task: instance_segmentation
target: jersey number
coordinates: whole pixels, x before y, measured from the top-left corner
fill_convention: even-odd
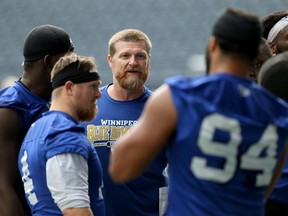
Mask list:
[[[203,153],[210,156],[223,157],[226,161],[222,169],[207,165],[207,158],[197,156],[192,158],[190,168],[197,178],[220,183],[225,183],[232,179],[237,169],[237,164],[238,148],[242,140],[241,133],[241,127],[239,121],[236,119],[231,118],[218,114],[212,114],[205,118],[201,126],[197,144]],[[266,128],[258,141],[250,146],[246,153],[240,156],[240,168],[246,170],[261,171],[256,177],[255,187],[267,186],[269,184],[273,174],[273,170],[277,162],[276,151],[278,138],[275,126],[270,124]],[[227,143],[218,142],[213,140],[213,136],[216,129],[224,130],[230,134],[230,138]],[[260,158],[261,153],[266,150],[266,155],[261,157]]]
[[[32,192],[34,188],[33,184],[33,180],[29,177],[30,173],[27,161],[27,153],[25,150],[22,159],[21,157],[22,171],[22,180],[24,184],[25,193],[31,205],[35,205],[38,201],[36,196],[34,192]]]

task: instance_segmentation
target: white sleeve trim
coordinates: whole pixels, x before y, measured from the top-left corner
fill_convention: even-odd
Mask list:
[[[49,159],[46,164],[46,175],[47,185],[50,191],[54,201],[61,210],[68,208],[79,208],[90,207],[90,201],[88,193],[88,167],[87,160],[82,156],[78,154],[70,153],[66,153],[64,154],[56,155]]]

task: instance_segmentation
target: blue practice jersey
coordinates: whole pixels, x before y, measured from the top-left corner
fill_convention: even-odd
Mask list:
[[[112,99],[107,92],[107,86],[101,87],[102,96],[97,102],[99,111],[95,119],[86,125],[87,132],[87,136],[90,142],[93,143],[99,156],[103,170],[103,179],[104,183],[103,194],[106,206],[106,211],[108,216],[133,216],[154,216],[159,215],[159,188],[166,186],[164,175],[162,173],[167,164],[166,156],[163,152],[157,157],[146,172],[141,176],[126,184],[117,184],[113,183],[108,173],[108,167],[110,151],[116,140],[130,129],[137,121],[142,111],[146,101],[152,92],[145,88],[144,94],[140,97],[134,100],[128,101],[117,101]],[[149,142],[149,138],[147,138],[147,142]]]
[[[189,216],[193,215],[228,216],[253,216],[264,215],[264,194],[271,179],[275,166],[287,139],[288,131],[288,108],[285,102],[276,98],[270,93],[248,80],[228,74],[218,74],[200,78],[176,77],[165,80],[171,90],[173,101],[177,111],[178,121],[176,130],[171,142],[167,145],[169,181],[168,203],[167,216]]]
[[[37,120],[38,118],[42,116],[42,113],[48,111],[49,107],[48,108],[49,101],[41,98],[30,91],[25,87],[17,80],[13,85],[5,88],[0,91],[0,108],[8,108],[13,109],[16,113],[18,117],[21,127],[21,139],[19,145],[20,150],[20,145],[22,141],[31,124]],[[30,215],[30,210],[28,205],[26,201],[22,183],[21,178],[18,178],[15,185],[15,189],[21,202],[24,209],[26,215]]]
[[[9,108],[13,109],[17,113],[21,126],[23,139],[31,124],[41,117],[44,112],[48,111],[49,107],[49,101],[41,98],[30,91],[25,87],[17,80],[12,86],[4,88],[0,92],[0,107]]]
[[[51,111],[45,113],[42,118],[35,122],[29,130],[24,140],[20,150],[18,161],[18,165],[24,184],[26,196],[33,215],[62,215],[61,211],[54,202],[54,201],[47,186],[46,177],[46,163],[49,158],[59,154],[70,153],[74,153],[82,155],[87,160],[89,169],[88,177],[89,187],[90,206],[95,216],[96,215],[104,216],[104,203],[103,198],[99,195],[99,190],[102,184],[102,172],[100,162],[96,152],[85,136],[83,127],[69,115],[63,112],[57,111]]]

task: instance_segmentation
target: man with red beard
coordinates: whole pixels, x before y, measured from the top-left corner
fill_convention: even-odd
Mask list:
[[[101,88],[102,96],[97,102],[99,109],[97,117],[86,125],[88,139],[95,146],[101,162],[103,170],[103,180],[104,186],[102,189],[106,207],[107,216],[135,215],[142,216],[162,215],[163,205],[161,201],[165,200],[165,190],[166,183],[163,171],[167,164],[166,157],[163,150],[151,164],[144,174],[133,180],[125,184],[117,184],[113,183],[108,173],[108,165],[110,153],[116,140],[128,131],[137,121],[143,109],[145,102],[152,93],[148,88],[144,85],[150,73],[150,52],[152,45],[150,40],[146,34],[139,30],[135,29],[125,29],[113,35],[108,44],[108,62],[112,71],[113,77],[113,82]],[[146,141],[149,142],[148,136]]]
[[[25,138],[21,147],[18,159],[18,165],[24,186],[26,198],[28,202],[33,215],[81,215],[90,216],[94,215],[101,216],[105,215],[105,209],[103,198],[100,189],[102,185],[102,171],[100,162],[96,152],[85,136],[85,130],[79,122],[93,120],[97,111],[96,100],[102,96],[99,87],[101,81],[96,69],[95,58],[89,57],[76,56],[76,54],[70,54],[59,59],[55,65],[51,73],[53,90],[52,93],[52,102],[49,112],[44,113],[42,117],[31,126]]]

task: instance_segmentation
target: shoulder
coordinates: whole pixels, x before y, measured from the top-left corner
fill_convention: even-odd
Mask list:
[[[110,83],[106,85],[100,87],[99,90],[100,90],[102,94],[107,94],[107,90],[109,86],[113,84],[114,83]]]
[[[0,91],[0,106],[3,107],[9,107],[14,105],[12,104],[19,104],[22,99],[21,95],[16,88],[13,87],[15,86],[10,86],[5,88]]]
[[[71,117],[67,114],[63,112],[54,111],[45,113],[43,117],[37,121],[34,125],[34,130],[28,132],[32,132],[36,133],[31,138],[38,134],[45,136],[46,144],[52,152],[49,153],[70,152],[75,152],[82,151],[86,153],[88,151],[89,143],[84,133],[84,127]],[[61,147],[58,145],[61,144]]]
[[[110,98],[108,94],[108,89],[109,85],[112,85],[110,84],[106,85],[105,85],[99,88],[100,91],[102,95],[101,96],[97,101],[100,102],[98,101],[103,101],[104,97],[106,100],[106,98]]]
[[[168,86],[180,88],[189,88],[198,86],[206,83],[212,81],[211,76],[199,76],[195,77],[187,76],[172,76],[174,77],[170,77],[166,79],[165,78],[165,82]]]
[[[153,93],[153,91],[148,88],[149,87],[144,86],[144,95],[148,97],[152,95]]]
[[[103,91],[107,91],[107,89],[110,84],[102,86],[98,89],[102,92]]]
[[[172,94],[179,94],[183,96],[184,97],[197,96],[197,92],[202,93],[203,93],[204,89],[206,91],[208,91],[211,87],[215,92],[214,85],[211,85],[211,83],[216,83],[217,79],[214,78],[216,77],[206,76],[195,77],[185,76],[173,76],[175,77],[166,78],[165,83],[169,88]],[[196,94],[192,94],[192,92],[194,93]]]
[[[51,126],[54,128],[59,130],[60,131],[82,131],[82,127],[83,128],[73,117],[66,113],[61,111],[50,111],[44,114],[42,119],[43,119],[42,123],[43,125],[43,121],[48,123],[51,122]]]

